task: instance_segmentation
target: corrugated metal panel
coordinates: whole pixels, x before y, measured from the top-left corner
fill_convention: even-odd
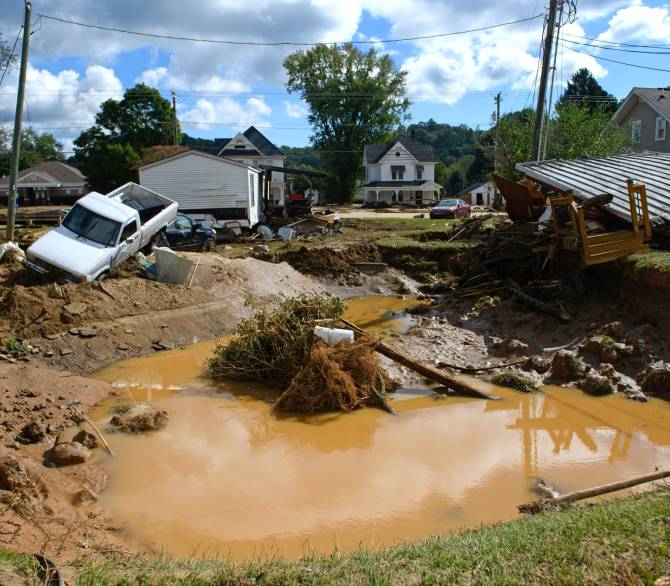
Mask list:
[[[670,220],[670,153],[642,153],[605,157],[595,157],[571,160],[555,160],[517,164],[517,169],[529,177],[562,191],[571,190],[577,198],[584,199],[605,193],[613,194],[613,201],[608,207],[615,215],[630,221],[629,201],[626,181],[629,179],[646,184],[649,211],[652,219]]]
[[[170,160],[166,160],[160,165],[146,167],[139,170],[141,184],[178,202],[180,208],[187,209],[235,208],[239,200],[250,201],[249,183],[248,176],[257,174],[248,168],[229,162],[224,159],[202,156],[195,152],[190,152]]]

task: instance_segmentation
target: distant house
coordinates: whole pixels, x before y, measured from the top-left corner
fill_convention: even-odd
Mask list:
[[[216,139],[216,143],[221,149],[217,152],[218,156],[256,167],[263,165],[281,167],[285,166],[286,155],[257,129],[252,125],[248,129],[232,138]],[[284,179],[284,174],[280,172],[273,172],[270,190],[270,197],[274,205],[283,205],[285,192]]]
[[[468,187],[459,193],[458,193],[456,197],[462,199],[471,205],[493,205],[495,194],[495,188],[493,184],[489,183],[479,183]]]
[[[365,182],[361,187],[361,194],[364,201],[369,202],[384,201],[388,203],[402,202],[418,205],[429,202],[438,196],[442,187],[433,180],[436,161],[433,155],[432,147],[418,143],[412,137],[400,135],[388,144],[382,145],[368,145],[364,146],[363,162],[365,169]]]
[[[86,179],[78,169],[59,161],[48,161],[19,171],[17,185],[19,205],[28,205],[71,204],[90,191]],[[6,204],[9,196],[9,176],[0,178],[0,202]]]
[[[245,227],[252,227],[259,222],[262,212],[262,196],[261,173],[259,169],[243,163],[194,150],[188,150],[138,168],[140,184],[178,202],[180,211],[200,217],[209,217],[216,221],[216,225],[224,225],[228,221],[233,221]]]
[[[670,138],[668,128],[670,121],[670,88],[664,88],[656,89],[635,87],[624,100],[612,119],[613,123],[631,132],[632,144],[632,151],[637,152],[651,151],[660,152],[670,152]]]

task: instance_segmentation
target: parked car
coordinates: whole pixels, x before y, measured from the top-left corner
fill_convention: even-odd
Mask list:
[[[39,273],[46,274],[72,282],[85,282],[102,278],[138,251],[150,249],[160,238],[160,233],[177,215],[178,204],[170,199],[134,183],[130,182],[105,195],[93,192],[79,199],[64,218],[60,225],[43,236],[27,249],[24,264]]]
[[[204,226],[189,216],[182,214],[178,214],[173,222],[168,225],[164,233],[164,239],[160,242],[167,244],[172,250],[191,250],[210,251],[214,249],[216,242],[216,230],[212,228]]]
[[[451,199],[447,200],[442,200],[430,209],[430,219],[451,219],[463,217],[469,217],[471,213],[471,206],[460,199]]]

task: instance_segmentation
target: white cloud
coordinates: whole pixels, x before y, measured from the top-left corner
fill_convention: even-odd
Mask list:
[[[98,65],[88,66],[83,75],[71,70],[62,70],[57,75],[45,69],[37,69],[29,64],[27,73],[26,88],[27,107],[24,120],[34,125],[37,130],[50,131],[71,147],[71,140],[85,128],[91,126],[102,102],[110,97],[119,98],[122,93],[122,85],[112,69]],[[0,120],[8,121],[12,120],[15,107],[17,74],[14,70],[0,95]]]
[[[143,83],[153,87],[158,87],[163,79],[167,76],[167,67],[159,67],[157,68],[149,69],[144,71],[135,81],[138,83]]]
[[[619,10],[609,21],[607,30],[599,35],[598,39],[602,41],[624,42],[629,40],[658,41],[666,43],[670,42],[670,13],[667,7],[651,7],[636,3],[636,5]]]
[[[286,115],[290,118],[295,119],[302,118],[306,117],[308,113],[308,109],[304,105],[300,103],[293,103],[288,101],[284,101],[284,107]]]
[[[229,97],[224,97],[216,100],[199,99],[192,108],[187,109],[180,113],[180,121],[186,129],[190,127],[207,130],[211,130],[221,126],[246,127],[250,125],[270,126],[269,118],[272,113],[272,109],[262,98],[256,97],[249,98],[244,103]]]

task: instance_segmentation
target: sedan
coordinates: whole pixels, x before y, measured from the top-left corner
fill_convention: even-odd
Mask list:
[[[164,239],[169,247],[174,250],[191,250],[210,251],[214,249],[216,242],[216,231],[212,228],[206,227],[199,223],[189,216],[182,214],[178,214],[173,222],[168,225],[164,233]]]
[[[451,199],[447,200],[442,200],[430,209],[430,219],[453,219],[463,217],[469,217],[471,213],[471,206],[460,199]]]

